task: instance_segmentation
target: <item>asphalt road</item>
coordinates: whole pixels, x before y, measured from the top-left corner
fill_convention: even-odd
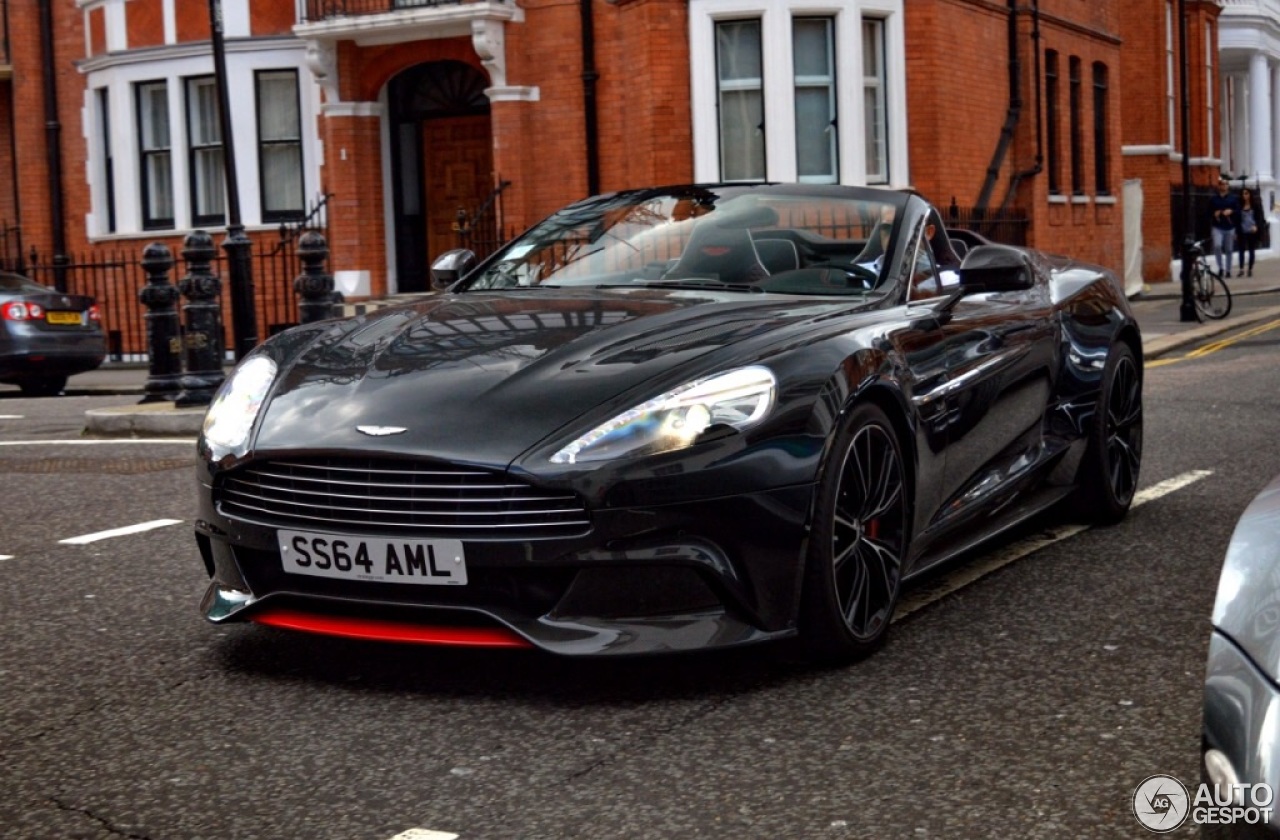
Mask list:
[[[1030,535],[1061,534],[1064,520],[1048,519],[913,589],[915,611],[896,623],[888,648],[863,663],[836,670],[809,670],[772,649],[627,662],[585,663],[526,653],[458,652],[321,639],[249,626],[213,627],[196,613],[205,578],[191,535],[194,486],[190,444],[42,443],[77,438],[86,408],[129,403],[129,397],[0,398],[0,766],[0,837],[42,840],[305,838],[309,840],[713,838],[1145,837],[1129,810],[1133,789],[1152,773],[1198,779],[1200,692],[1212,600],[1222,556],[1237,515],[1280,466],[1280,325],[1196,357],[1167,356],[1147,369],[1144,488],[1185,485],[1145,501],[1120,525],[1068,535],[987,574]],[[152,529],[73,545],[59,541],[142,523]]]

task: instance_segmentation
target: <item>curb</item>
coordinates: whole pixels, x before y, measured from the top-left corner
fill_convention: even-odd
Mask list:
[[[1280,318],[1280,306],[1276,306],[1257,310],[1237,317],[1231,317],[1177,333],[1160,336],[1143,342],[1143,358],[1156,358],[1178,348],[1236,329],[1249,326],[1264,321]]]
[[[200,433],[207,407],[178,408],[171,403],[162,402],[149,404],[86,410],[86,426],[83,433],[87,436],[114,437],[194,437]]]

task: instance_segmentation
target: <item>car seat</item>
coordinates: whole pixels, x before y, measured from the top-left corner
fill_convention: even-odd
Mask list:
[[[706,220],[695,229],[684,251],[674,267],[664,275],[664,280],[691,278],[708,278],[727,283],[751,283],[768,276],[769,271],[761,260],[747,227],[727,226]]]
[[[766,269],[771,275],[800,268],[800,257],[795,243],[788,239],[776,238],[760,238],[753,241],[758,257]]]

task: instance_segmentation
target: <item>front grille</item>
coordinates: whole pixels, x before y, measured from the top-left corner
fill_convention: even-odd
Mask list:
[[[250,463],[219,478],[215,493],[219,511],[227,516],[279,527],[309,530],[376,534],[505,538],[555,537],[581,534],[588,530],[591,522],[580,500],[574,494],[538,489],[502,474],[447,464],[394,459],[326,458],[302,461],[270,461]]]

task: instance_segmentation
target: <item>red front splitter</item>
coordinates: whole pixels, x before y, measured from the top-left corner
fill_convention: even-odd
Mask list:
[[[467,628],[424,625],[375,619],[319,615],[290,610],[275,609],[261,612],[251,617],[252,622],[269,626],[342,637],[368,640],[467,647],[506,648],[530,648],[532,643],[510,631],[499,628]]]

